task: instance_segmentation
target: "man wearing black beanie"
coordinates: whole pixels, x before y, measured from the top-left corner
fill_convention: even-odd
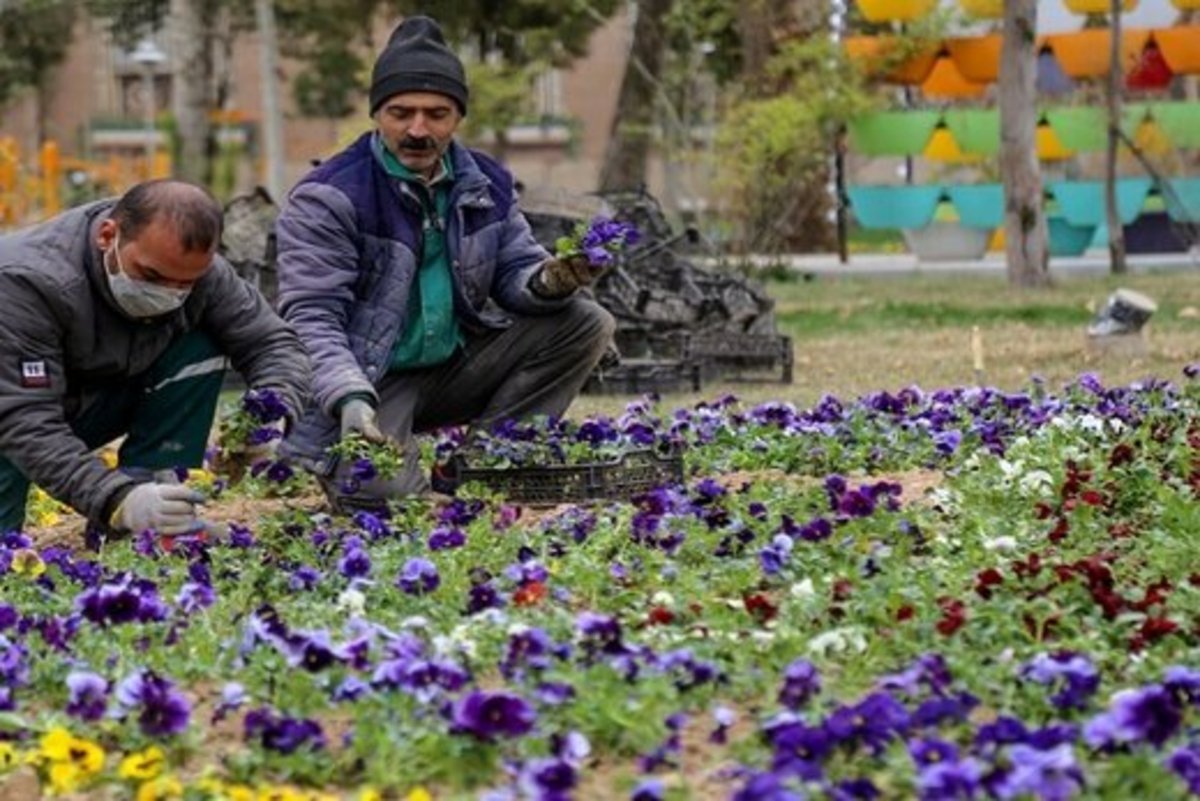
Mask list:
[[[368,102],[375,129],[311,172],[292,191],[277,222],[280,309],[306,343],[314,364],[314,401],[280,451],[315,470],[336,509],[375,508],[395,496],[420,492],[429,486],[418,466],[414,432],[462,422],[485,428],[505,419],[564,412],[610,343],[615,322],[605,309],[577,291],[598,274],[584,259],[555,260],[535,241],[515,202],[513,176],[491,157],[458,144],[453,137],[468,109],[469,92],[464,67],[431,17],[409,17],[395,29],[374,65]],[[326,448],[352,432],[378,442],[393,437],[405,448],[405,468],[397,479],[362,483],[350,480],[349,467],[326,455]]]

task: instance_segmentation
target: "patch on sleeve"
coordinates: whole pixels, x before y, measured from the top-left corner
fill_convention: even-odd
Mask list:
[[[45,359],[25,358],[20,358],[20,386],[24,388],[46,388],[50,386],[50,378]]]

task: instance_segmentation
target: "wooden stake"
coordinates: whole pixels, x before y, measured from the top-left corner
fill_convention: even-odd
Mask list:
[[[983,385],[984,363],[984,353],[982,336],[980,326],[972,326],[971,339],[972,363],[976,384]]]

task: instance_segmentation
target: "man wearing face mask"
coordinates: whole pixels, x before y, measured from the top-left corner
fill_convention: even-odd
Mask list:
[[[160,180],[137,185],[118,200],[101,201],[73,209],[43,223],[0,238],[0,533],[21,528],[30,481],[109,531],[177,534],[196,529],[198,495],[168,478],[175,468],[201,465],[226,367],[231,361],[253,387],[275,389],[293,412],[302,408],[311,377],[308,358],[296,335],[216,251],[221,231],[221,209],[207,191],[182,181]],[[95,455],[95,449],[124,435],[117,470],[107,468]]]
[[[600,274],[585,259],[555,260],[536,242],[514,200],[514,177],[492,158],[454,142],[454,134],[468,110],[468,89],[462,62],[447,46],[437,22],[419,15],[398,25],[374,66],[369,96],[375,129],[310,173],[292,192],[277,221],[279,307],[309,348],[314,364],[314,402],[282,448],[316,471],[335,508],[373,507],[389,497],[420,492],[428,486],[418,467],[413,432],[464,422],[483,428],[503,419],[564,412],[610,343],[615,322],[606,310],[578,291]],[[352,432],[378,442],[390,436],[405,448],[405,469],[397,479],[344,492],[349,466],[324,458],[325,448]]]

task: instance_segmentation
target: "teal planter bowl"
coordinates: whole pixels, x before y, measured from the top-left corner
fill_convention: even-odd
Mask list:
[[[969,227],[992,230],[1003,224],[1004,202],[1003,186],[999,183],[987,184],[948,186],[946,190],[950,200],[957,211],[962,224]]]
[[[862,227],[870,229],[888,229],[923,228],[931,222],[942,193],[942,186],[850,186],[847,190],[855,217]]]
[[[1105,187],[1103,181],[1063,181],[1050,183],[1049,187],[1057,201],[1063,217],[1072,224],[1078,226],[1098,226],[1106,221]],[[1117,180],[1116,188],[1118,213],[1123,224],[1130,224],[1140,214],[1152,184],[1150,179],[1126,178]]]
[[[1089,247],[1096,233],[1096,226],[1080,226],[1072,224],[1062,217],[1050,217],[1048,221],[1050,255],[1068,257],[1081,255]]]

